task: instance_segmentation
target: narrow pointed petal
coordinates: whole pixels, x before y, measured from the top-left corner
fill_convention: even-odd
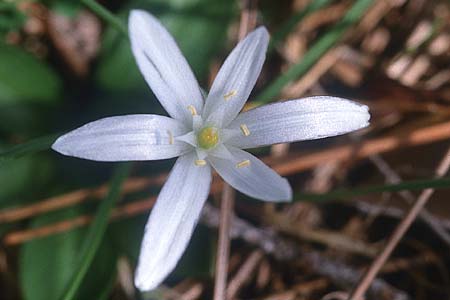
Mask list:
[[[233,147],[228,147],[228,149],[233,156],[231,160],[214,157],[208,158],[213,167],[226,182],[239,191],[249,196],[266,201],[290,201],[292,198],[292,190],[287,180],[279,175],[260,160],[254,156],[247,152]]]
[[[235,132],[245,125],[248,129],[247,136],[240,134],[236,134],[232,137],[228,137],[227,143],[240,148],[251,148],[278,143],[291,142],[305,140],[310,140],[334,136],[346,133],[368,126],[370,117],[367,106],[356,103],[345,99],[325,96],[318,96],[267,105],[242,113],[230,124],[229,128]]]
[[[197,138],[195,133],[193,132],[195,131],[191,131],[181,136],[179,136],[175,139],[178,141],[181,141],[185,143],[189,144],[194,147],[197,147]]]
[[[225,145],[221,143],[221,144],[218,145],[213,149],[209,151],[209,155],[214,157],[231,160],[234,158],[230,151],[228,149]]]
[[[224,63],[215,79],[205,104],[205,108],[203,114],[204,118],[220,127],[225,127],[231,120],[235,118],[247,100],[252,90],[261,71],[265,58],[269,37],[267,30],[263,27],[260,27],[251,33],[235,47]]]
[[[165,159],[178,156],[192,150],[192,146],[180,141],[176,141],[175,137],[184,134],[188,131],[182,123],[171,118],[157,115],[127,115],[105,118],[89,123],[58,138],[52,146],[52,149],[62,154],[70,156],[98,161],[131,161]]]
[[[140,70],[153,92],[171,117],[181,120],[187,124],[192,124],[192,116],[188,108],[189,104],[193,106],[200,115],[203,105],[203,99],[201,91],[195,77],[173,38],[157,19],[147,12],[140,10],[132,10],[129,19],[129,33],[131,42],[132,50]]]
[[[194,165],[195,153],[190,153],[179,158],[176,163],[160,193],[147,223],[143,240],[141,246],[141,250],[135,278],[135,283],[138,288],[143,291],[151,290],[158,286],[174,268],[187,246],[199,217],[201,210],[208,195],[212,176],[210,165],[198,166]]]

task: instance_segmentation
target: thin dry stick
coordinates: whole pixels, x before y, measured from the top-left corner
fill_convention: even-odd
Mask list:
[[[3,240],[3,244],[10,246],[16,245],[33,239],[64,232],[89,224],[92,220],[92,215],[82,215],[74,218],[53,223],[36,228],[33,228],[21,231],[13,232],[6,235]],[[145,213],[152,208],[157,197],[153,196],[147,199],[138,201],[121,206],[114,209],[111,215],[111,220],[119,219],[137,215],[140,214]]]
[[[304,94],[308,90],[315,84],[317,83],[320,78],[332,68],[341,57],[342,51],[342,47],[338,47],[330,50],[325,54],[322,57],[307,73],[307,74],[297,81],[285,89],[285,93],[282,95],[288,98],[293,97],[297,97]]]
[[[354,291],[353,291],[348,300],[360,300],[362,298],[374,279],[393,251],[410,226],[427,202],[435,190],[430,188],[424,190],[420,195],[416,203],[412,207],[408,213],[402,221],[397,227],[389,239],[388,242],[383,250],[374,261],[369,268]],[[436,171],[436,176],[439,178],[445,175],[450,167],[450,147],[445,154]]]
[[[424,144],[446,139],[450,136],[450,121],[449,121],[423,128],[416,129],[411,132],[390,135],[383,137],[374,139],[354,145],[347,145],[334,147],[330,149],[299,156],[299,153],[295,159],[291,157],[277,164],[274,168],[277,172],[285,176],[304,170],[310,169],[321,164],[325,161],[335,161],[357,159],[365,158],[376,153],[383,153],[401,148]]]
[[[318,251],[313,250],[307,251],[302,251],[297,243],[290,239],[285,238],[271,228],[265,228],[257,227],[247,221],[234,216],[232,221],[231,234],[232,239],[242,239],[247,243],[256,247],[279,261],[286,262],[297,261],[306,266],[315,273],[331,280],[335,284],[342,287],[356,284],[361,274],[359,270],[350,266],[345,262],[340,259],[332,258]],[[381,279],[376,279],[371,289],[371,293],[378,299],[392,296],[388,299],[408,299],[405,293],[391,286]],[[211,205],[206,204],[202,212],[202,224],[212,228],[217,228],[219,211]]]
[[[234,203],[235,193],[232,187],[225,183],[223,187],[221,203],[221,209],[219,229],[219,237],[217,254],[216,267],[215,265],[216,272],[214,290],[214,300],[226,300],[226,292],[230,243],[230,229]],[[254,8],[257,0],[243,0],[243,8],[241,12],[241,17],[239,31],[239,40],[242,40],[246,35],[256,24],[256,11]]]
[[[264,256],[263,252],[259,250],[255,250],[246,260],[242,265],[238,272],[236,274],[231,280],[227,289],[227,299],[234,299],[242,286],[252,278],[252,275],[257,267]]]
[[[425,208],[423,208],[419,215],[425,223],[427,223],[430,227],[441,239],[444,242],[450,247],[450,236],[447,232],[445,228],[440,223],[436,221],[433,215]],[[402,180],[398,174],[378,155],[374,155],[369,157],[369,158],[386,178],[389,183],[394,184],[400,183]],[[415,197],[413,193],[407,190],[398,192],[398,193],[408,204],[412,205],[415,201]]]
[[[256,25],[257,17],[257,12],[256,8],[257,4],[257,0],[242,0],[242,4],[243,8],[241,14],[239,33],[238,37],[240,41],[241,40],[244,39],[248,32],[252,30]]]
[[[14,222],[40,214],[70,206],[73,206],[82,202],[90,198],[101,198],[105,197],[109,189],[107,183],[98,187],[94,188],[81,189],[61,195],[49,198],[27,206],[17,208],[7,209],[0,211],[0,223]],[[151,185],[160,185],[166,180],[166,174],[155,177],[147,178],[134,178],[126,181],[123,186],[122,193],[127,194],[139,191]]]
[[[201,283],[193,283],[187,290],[182,293],[181,298],[177,299],[180,300],[194,300],[199,299],[204,289],[204,285]]]
[[[403,209],[391,206],[376,204],[368,202],[352,202],[353,207],[357,209],[362,213],[370,215],[376,214],[380,214],[391,218],[402,219],[406,213]],[[450,220],[448,219],[431,214],[431,218],[433,219],[433,222],[438,223],[442,228],[446,230],[450,230]]]
[[[217,254],[216,267],[215,266],[216,271],[214,291],[214,300],[222,300],[226,299],[226,286],[227,282],[228,266],[230,242],[230,231],[231,219],[233,215],[234,197],[234,190],[232,187],[225,183],[223,189],[221,203],[219,230],[219,237]]]

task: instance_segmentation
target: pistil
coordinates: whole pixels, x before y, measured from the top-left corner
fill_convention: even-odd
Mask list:
[[[219,136],[217,128],[213,127],[204,127],[198,132],[197,139],[199,147],[207,150],[213,148],[218,144],[219,140]]]

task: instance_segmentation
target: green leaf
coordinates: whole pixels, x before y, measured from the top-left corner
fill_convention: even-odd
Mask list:
[[[80,11],[82,7],[82,6],[78,1],[66,0],[55,0],[57,1],[52,1],[51,6],[51,11],[55,12],[58,14],[60,14],[68,17],[71,18],[75,17]]]
[[[260,93],[257,98],[257,105],[259,105],[270,102],[274,97],[278,95],[285,86],[294,80],[301,77],[331,48],[336,44],[348,29],[360,19],[372,3],[374,0],[358,0],[347,12],[341,21],[326,33],[311,47],[301,59],[301,61],[289,68],[285,73],[280,76],[271,84]]]
[[[57,75],[46,64],[30,54],[17,47],[9,46],[0,43],[0,104],[20,102],[47,103],[53,103],[60,99],[61,83]]]
[[[103,49],[100,56],[97,70],[95,74],[96,80],[100,86],[109,90],[122,90],[145,89],[146,85],[144,80],[138,69],[131,52],[131,46],[128,39],[119,32],[110,26],[106,30],[102,44]],[[126,77],[122,75],[126,73]]]
[[[119,252],[124,255],[130,258],[131,260],[136,262],[138,259],[141,241],[144,233],[145,224],[146,224],[148,216],[148,213],[147,213],[129,219],[125,219],[115,222],[111,225],[111,230],[114,242]]]
[[[25,300],[45,300],[56,299],[61,296],[72,275],[79,268],[79,251],[86,236],[86,228],[80,228],[67,232],[33,240],[23,245],[20,252],[20,268],[19,272],[20,282]],[[111,281],[115,279],[116,256],[109,242],[106,240],[102,244],[98,253],[89,269],[88,276],[81,287],[80,291],[77,295],[78,299],[92,300],[96,300],[111,289]],[[42,215],[32,220],[31,227],[35,228],[55,222],[75,217],[80,214],[80,210],[71,208],[70,210],[58,211],[51,214]]]
[[[323,201],[340,199],[341,200],[346,200],[353,197],[369,194],[387,192],[398,192],[406,190],[422,190],[427,188],[440,189],[446,189],[450,188],[450,176],[437,179],[425,179],[421,180],[407,181],[397,184],[378,185],[351,189],[339,189],[328,193],[318,194],[296,193],[294,196],[294,201],[302,201],[306,200],[315,201]]]
[[[144,9],[157,16],[173,35],[194,72],[200,79],[206,77],[211,60],[224,45],[228,25],[235,12],[234,7],[229,0],[190,0],[184,1],[171,0],[167,1],[133,1],[129,7],[120,13],[125,24],[129,8],[137,8]],[[101,86],[109,90],[126,90],[147,88],[142,76],[137,67],[131,52],[129,41],[119,32],[110,26],[106,33],[96,75],[96,79]]]
[[[5,163],[12,160],[41,151],[50,149],[51,146],[59,135],[48,135],[50,136],[45,136],[34,139],[25,143],[10,147],[10,148],[4,151],[0,151],[0,167]]]
[[[36,136],[40,136],[44,132],[55,130],[55,117],[60,116],[60,110],[55,109],[56,107],[52,105],[46,105],[35,103],[26,103],[22,102],[20,103],[0,104],[0,130],[0,134],[4,134],[4,136],[15,137],[15,139],[26,140]],[[63,116],[67,118],[67,114]]]
[[[13,205],[17,205],[33,199],[33,195],[41,189],[49,180],[53,171],[53,166],[51,161],[46,156],[38,155],[39,156],[28,157],[18,160],[6,162],[0,169],[0,181],[1,185],[0,194],[0,207],[9,207]]]
[[[110,185],[110,189],[108,195],[101,203],[94,219],[90,226],[81,248],[79,251],[79,257],[76,270],[71,274],[69,282],[61,298],[59,299],[69,300],[74,299],[80,289],[88,271],[91,266],[95,256],[98,252],[108,226],[109,217],[114,206],[120,196],[121,185],[127,178],[132,165],[123,163],[118,165]]]
[[[7,32],[13,30],[19,30],[22,25],[25,22],[26,18],[23,12],[19,11],[16,4],[4,1],[5,2],[0,2],[0,32]]]

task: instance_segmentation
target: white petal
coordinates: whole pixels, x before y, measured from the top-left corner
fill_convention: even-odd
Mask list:
[[[292,190],[287,180],[283,178],[257,158],[245,151],[232,147],[227,148],[233,156],[233,160],[229,160],[210,156],[208,159],[213,167],[226,182],[236,189],[249,196],[259,199],[269,201],[290,201],[292,198]]]
[[[242,124],[246,125],[250,132],[250,135],[236,134],[232,137],[228,137],[227,143],[240,148],[251,148],[278,143],[317,139],[342,134],[368,126],[370,117],[367,106],[356,103],[342,98],[323,96],[317,96],[267,105],[242,113],[230,124],[229,128],[235,130],[239,129]]]
[[[211,169],[209,165],[199,166],[194,165],[195,153],[190,153],[179,158],[176,163],[160,193],[146,225],[138,264],[136,272],[135,283],[140,290],[147,291],[156,288],[174,268],[184,251],[190,239],[209,191],[211,180]]]
[[[87,124],[64,135],[58,138],[52,146],[52,149],[62,154],[81,158],[99,161],[125,161],[148,160],[163,159],[175,157],[192,150],[192,146],[176,140],[176,136],[184,134],[188,131],[182,123],[171,118],[157,115],[126,115],[101,119]]]
[[[215,148],[210,150],[208,153],[208,155],[209,155],[219,158],[231,160],[234,158],[233,156],[226,146],[222,143],[219,143]]]
[[[267,30],[263,27],[259,27],[238,44],[228,57],[224,63],[215,79],[205,104],[203,116],[207,122],[212,122],[219,127],[225,127],[239,112],[247,100],[252,90],[261,71],[265,58],[269,37]]]
[[[194,131],[191,131],[183,135],[177,137],[176,139],[177,141],[181,141],[188,144],[192,145],[193,147],[197,147],[197,139],[196,135]]]
[[[195,77],[173,38],[156,18],[147,12],[140,10],[132,10],[129,19],[129,32],[133,54],[142,73],[150,87],[168,113],[174,118],[181,120],[187,124],[192,124],[192,116],[187,107],[190,105],[194,106],[197,112],[201,115],[203,104],[203,100],[201,92]]]

